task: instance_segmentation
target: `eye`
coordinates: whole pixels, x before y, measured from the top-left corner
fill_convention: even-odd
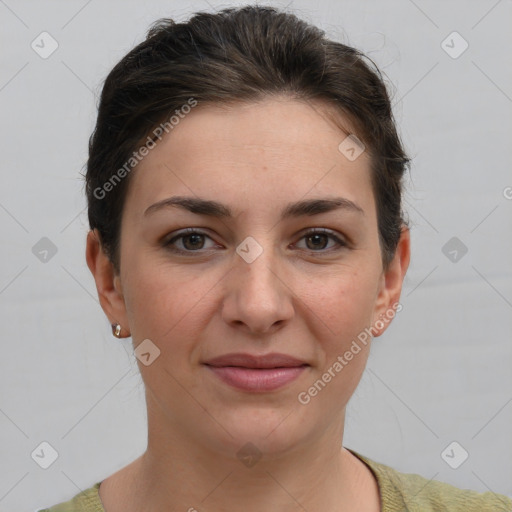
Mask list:
[[[306,245],[311,242],[307,248],[307,250],[314,252],[318,252],[326,249],[326,243],[329,239],[333,240],[338,247],[336,248],[346,247],[347,243],[331,231],[324,228],[318,228],[307,231],[301,238],[306,240]]]
[[[205,238],[211,239],[206,233],[197,230],[193,228],[189,228],[166,241],[163,242],[164,247],[168,248],[173,251],[182,253],[193,252],[197,252],[202,249],[204,249]],[[176,242],[180,242],[181,247],[175,247]]]
[[[174,252],[185,254],[216,248],[215,244],[210,247],[205,247],[205,239],[213,241],[210,236],[205,233],[194,228],[188,228],[161,244],[166,248]],[[327,248],[329,239],[335,242],[334,249],[339,248],[346,247],[347,243],[339,237],[333,232],[324,228],[315,228],[308,231],[300,238],[306,240],[306,250],[313,252],[325,252],[325,250],[333,249],[333,247]]]

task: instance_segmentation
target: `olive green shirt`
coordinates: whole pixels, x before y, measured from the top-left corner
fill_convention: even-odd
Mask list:
[[[386,465],[375,462],[350,449],[349,451],[365,463],[375,476],[378,483],[381,500],[382,512],[512,512],[512,499],[504,495],[496,494],[490,491],[482,493],[471,490],[461,489],[448,484],[434,480],[429,480],[417,474],[407,474],[399,472]],[[36,512],[105,512],[99,497],[100,481],[92,487],[76,495],[71,500]]]

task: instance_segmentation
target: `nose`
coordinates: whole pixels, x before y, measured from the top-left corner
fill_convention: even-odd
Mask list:
[[[293,317],[294,311],[292,286],[284,265],[272,249],[271,243],[266,243],[262,253],[251,262],[238,254],[234,254],[233,267],[223,281],[224,289],[224,296],[222,314],[224,321],[233,326],[237,326],[252,334],[269,334],[282,327]]]

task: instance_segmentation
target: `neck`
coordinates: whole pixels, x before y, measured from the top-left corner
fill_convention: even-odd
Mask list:
[[[146,452],[119,473],[124,474],[99,489],[106,512],[116,512],[176,510],[186,512],[202,511],[241,510],[256,512],[263,510],[278,510],[282,512],[295,512],[299,510],[334,512],[378,510],[378,487],[369,469],[342,446],[344,415],[336,425],[279,451],[267,438],[253,443],[261,448],[262,456],[257,462],[249,448],[246,457],[237,457],[237,449],[232,445],[243,446],[245,442],[235,443],[228,436],[221,446],[210,447],[203,439],[193,435],[193,430],[169,424],[148,411],[148,444]],[[281,438],[279,446],[284,446]]]

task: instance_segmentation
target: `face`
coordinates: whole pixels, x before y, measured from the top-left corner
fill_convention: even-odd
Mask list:
[[[276,454],[330,432],[342,433],[345,407],[361,377],[371,344],[358,342],[358,352],[352,343],[396,303],[407,264],[407,248],[404,240],[387,272],[383,271],[368,151],[352,161],[337,148],[350,132],[348,120],[343,120],[348,132],[344,133],[327,118],[323,105],[282,98],[224,108],[199,104],[152,149],[133,172],[123,212],[120,249],[120,274],[114,278],[112,290],[99,295],[107,316],[130,330],[135,349],[144,341],[156,357],[148,366],[137,361],[147,390],[149,427],[182,435],[211,450],[231,455],[250,441],[262,451]],[[254,369],[256,358],[270,354],[287,355],[297,361],[260,360],[267,369]],[[237,353],[254,357],[215,362],[215,358]],[[380,335],[390,321],[374,329],[373,335]],[[172,204],[167,200],[177,197],[191,199]]]

